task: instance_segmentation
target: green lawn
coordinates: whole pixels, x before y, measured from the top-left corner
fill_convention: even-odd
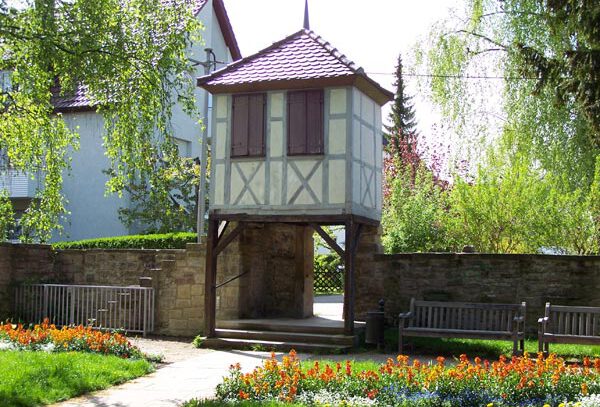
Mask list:
[[[88,392],[105,388],[146,374],[153,370],[152,364],[145,360],[132,360],[95,354],[71,352],[67,353],[54,353],[19,351],[0,351],[0,404],[7,407],[18,406],[36,406],[68,399]]]
[[[461,354],[466,354],[470,357],[477,356],[491,358],[496,358],[502,354],[508,356],[512,355],[512,342],[508,341],[498,341],[478,340],[407,337],[404,343],[409,345],[404,349],[411,354],[420,354],[432,356],[453,356],[457,357]],[[581,359],[586,356],[591,357],[600,357],[600,346],[584,345],[550,344],[550,352],[555,353],[560,356],[567,359],[573,358],[577,359]],[[397,349],[397,329],[386,330],[386,344],[392,349]],[[525,343],[525,350],[533,356],[537,355],[538,347],[537,339],[528,339]]]

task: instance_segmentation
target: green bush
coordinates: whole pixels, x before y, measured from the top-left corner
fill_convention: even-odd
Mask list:
[[[133,235],[105,238],[91,239],[69,242],[58,242],[53,244],[53,248],[57,250],[78,249],[184,249],[187,243],[193,243],[197,241],[197,235],[194,233],[186,233],[151,234],[153,235]]]

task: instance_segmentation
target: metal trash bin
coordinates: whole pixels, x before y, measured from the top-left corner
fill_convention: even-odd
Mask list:
[[[384,346],[384,329],[385,325],[384,312],[384,306],[385,302],[382,298],[379,302],[379,311],[371,311],[367,312],[366,322],[365,343],[368,344],[376,344],[379,350],[383,350]]]

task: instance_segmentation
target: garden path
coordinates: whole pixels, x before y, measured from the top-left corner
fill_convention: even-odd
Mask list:
[[[209,398],[214,396],[216,386],[228,372],[229,365],[240,362],[244,371],[250,371],[255,367],[262,364],[263,360],[271,356],[267,352],[259,352],[198,350],[194,355],[159,368],[156,372],[121,385],[56,404],[55,407],[161,407],[178,406],[183,402],[193,398]],[[174,356],[166,356],[166,361],[173,360],[178,357]]]

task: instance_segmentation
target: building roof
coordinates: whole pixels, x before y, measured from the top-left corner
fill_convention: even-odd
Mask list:
[[[297,89],[311,87],[338,86],[352,85],[358,87],[381,105],[393,99],[393,94],[368,77],[362,69],[326,41],[311,30],[303,29],[295,33],[255,54],[239,60],[209,75],[198,78],[197,84],[213,93],[232,93],[273,90]]]
[[[234,61],[240,60],[242,57],[234,32],[224,5],[223,0],[213,0],[213,6],[217,20],[227,46]],[[52,99],[56,111],[62,112],[69,111],[90,110],[93,106],[85,95],[86,91],[85,86],[82,85],[77,88],[73,94],[58,96],[58,90],[55,90],[55,95]],[[204,6],[210,2],[210,0],[196,0],[193,7],[193,12],[196,16],[203,10]]]

